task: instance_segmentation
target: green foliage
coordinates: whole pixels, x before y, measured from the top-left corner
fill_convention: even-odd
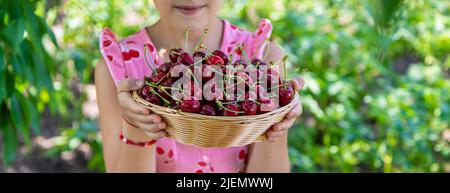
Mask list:
[[[56,64],[48,53],[48,50],[57,48],[55,37],[43,18],[35,13],[37,4],[36,1],[0,1],[0,44],[0,108],[1,120],[0,125],[3,136],[3,157],[6,164],[11,163],[14,159],[20,138],[27,144],[30,145],[30,128],[33,128],[35,132],[40,132],[39,117],[39,113],[44,110],[45,105],[50,105],[52,111],[55,112],[60,99],[56,98],[57,91],[54,86],[52,80],[57,68]]]
[[[325,0],[309,1],[287,0],[226,0],[220,16],[253,32],[260,18],[269,18],[274,26],[273,41],[281,45],[290,56],[290,76],[303,76],[306,81],[306,88],[301,92],[304,112],[290,132],[289,139],[289,152],[294,172],[450,172],[450,73],[450,2],[437,0],[369,0],[359,1]],[[98,48],[98,35],[104,27],[110,27],[120,38],[130,35],[146,25],[150,25],[159,18],[149,0],[120,0],[98,1],[80,0],[76,1],[48,1],[55,4],[46,4],[42,1],[0,1],[0,87],[0,123],[4,147],[3,152],[5,160],[12,161],[21,136],[27,144],[30,127],[38,131],[40,114],[47,106],[63,118],[64,130],[57,139],[57,145],[49,151],[50,156],[79,148],[83,144],[88,144],[92,152],[88,165],[90,170],[103,171],[101,143],[95,121],[83,116],[81,108],[87,97],[82,89],[73,89],[74,83],[93,84],[93,71],[100,55]],[[55,27],[56,38],[49,29],[48,25]],[[60,44],[61,49],[57,49],[56,39]]]
[[[282,45],[291,57],[291,67],[298,70],[291,75],[302,75],[306,80],[307,87],[303,93],[304,114],[290,133],[289,139],[291,160],[295,172],[357,172],[361,171],[384,172],[438,172],[449,171],[450,146],[444,132],[449,130],[450,87],[448,57],[450,50],[448,42],[450,38],[450,3],[442,1],[342,1],[335,0],[309,1],[289,1],[270,1],[266,4],[251,1],[239,3],[231,1],[227,6],[228,10],[224,11],[225,18],[231,18],[234,22],[254,26],[259,17],[270,18],[274,26],[274,40]],[[409,67],[405,73],[395,69],[397,65]],[[252,21],[251,25],[245,21]]]

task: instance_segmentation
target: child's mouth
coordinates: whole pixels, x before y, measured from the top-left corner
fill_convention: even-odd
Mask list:
[[[206,4],[204,5],[175,5],[174,8],[175,8],[181,12],[182,14],[187,15],[193,15],[197,13],[203,8],[207,6]]]

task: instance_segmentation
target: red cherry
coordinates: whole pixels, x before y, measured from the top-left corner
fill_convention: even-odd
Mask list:
[[[172,101],[172,99],[168,94],[172,93],[170,89],[167,89],[163,90],[162,88],[158,88],[156,89],[158,94],[162,97],[168,101]],[[174,83],[169,80],[165,81],[161,84],[161,86],[168,87],[172,87],[173,84]]]
[[[130,59],[132,58],[131,55],[127,52],[122,52],[123,59],[126,61],[132,60]]]
[[[266,63],[261,60],[256,58],[257,59],[253,59],[252,62],[252,64],[257,66],[260,65],[266,65]]]
[[[214,50],[212,54],[213,54],[220,57],[224,62],[225,66],[229,61],[229,59],[227,55],[223,52],[219,50]]]
[[[202,111],[201,109],[200,114],[214,116],[216,115],[216,110],[213,106],[206,104],[204,106],[203,104]]]
[[[148,96],[147,95],[146,101],[147,101],[153,104],[158,105],[162,105],[161,99],[156,95],[152,94]]]
[[[189,55],[190,54],[186,52],[182,52],[179,57],[180,63],[181,63],[185,65],[190,65],[194,63],[193,58]]]
[[[196,113],[198,113],[199,112],[201,108],[201,104],[199,100],[197,98],[193,97],[189,100],[183,100],[181,103],[181,110],[185,112]]]
[[[165,63],[164,63],[160,66],[158,67],[158,71],[164,72],[165,73],[169,72],[174,65],[175,64],[171,62],[167,62]]]
[[[238,116],[238,111],[240,111],[239,106],[236,104],[227,104],[223,110],[222,113],[223,116]],[[230,110],[232,111],[229,111]]]
[[[166,77],[166,73],[160,71],[159,73],[158,71],[156,75],[152,73],[152,76],[150,77],[150,81],[154,83],[156,83],[160,81],[160,80],[164,78],[165,75]]]
[[[190,85],[186,85],[187,87],[184,93],[187,98],[190,99],[190,97],[202,96],[202,88],[193,81],[192,80]],[[186,91],[190,91],[190,95],[189,93],[186,93]]]
[[[273,100],[274,99],[261,99],[258,101],[262,104],[259,107],[259,113],[261,114],[269,112],[274,110],[278,107],[277,106]]]
[[[206,64],[211,65],[218,65],[223,66],[225,63],[222,58],[216,55],[211,55],[213,56],[209,56],[207,59]]]
[[[240,47],[238,47],[235,49],[235,53],[239,56],[241,56],[242,52]]]
[[[290,103],[293,99],[295,95],[295,93],[291,82],[286,82],[288,83],[283,83],[279,90],[280,104],[282,106],[284,106]]]
[[[201,51],[198,51],[193,54],[194,59],[201,59],[203,64],[207,63],[206,62],[206,60],[203,60],[206,56],[205,52]]]
[[[256,90],[257,98],[260,99],[267,99],[268,96],[267,91],[262,85],[258,85],[256,86]]]
[[[182,51],[182,49],[180,48],[174,48],[169,51],[169,55],[170,61],[175,62],[173,63],[177,63],[180,55]]]
[[[181,103],[176,103],[172,105],[172,109],[178,110],[181,109]]]
[[[111,61],[113,60],[113,56],[109,55],[107,55],[108,61],[112,62]]]
[[[237,71],[236,76],[240,78],[239,79],[238,81],[240,81],[244,80],[244,81],[246,84],[246,86],[251,85],[253,85],[253,81],[251,77],[245,72],[238,72]]]
[[[131,57],[134,58],[138,58],[140,55],[138,51],[136,50],[130,49],[132,50],[128,50],[130,51],[128,52]]]
[[[140,94],[141,98],[146,99],[148,95],[149,96],[151,92],[150,90],[152,88],[149,86],[145,86],[140,90]]]
[[[257,106],[256,102],[255,102],[251,100],[244,100],[246,101],[242,101],[241,104],[243,110],[245,115],[256,115],[258,110],[258,106]]]
[[[244,99],[247,100],[256,100],[257,98],[257,94],[255,92],[251,91],[247,92],[246,92],[244,96]]]

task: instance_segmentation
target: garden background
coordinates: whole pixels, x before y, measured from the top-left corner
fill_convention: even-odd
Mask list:
[[[293,172],[450,172],[450,1],[439,0],[230,0],[226,0],[220,15],[241,27],[254,31],[260,18],[269,18],[274,26],[273,40],[282,46],[290,56],[291,75],[302,75],[308,84],[301,93],[304,112],[289,133],[289,152]],[[150,25],[159,19],[151,0],[0,0],[0,145],[2,152],[0,159],[0,172],[95,172],[104,171],[101,146],[97,121],[98,113],[96,103],[93,71],[100,56],[98,37],[103,27],[110,27],[120,37],[126,37],[146,25]]]

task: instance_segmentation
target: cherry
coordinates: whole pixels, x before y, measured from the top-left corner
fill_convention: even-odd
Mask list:
[[[174,48],[169,51],[169,55],[170,61],[175,62],[173,63],[177,63],[180,55],[182,51],[182,49],[180,48]]]
[[[212,72],[213,68],[211,68],[206,65],[202,65],[202,73],[203,73],[207,71],[212,73],[210,75],[209,77],[207,76],[202,75],[202,79],[203,83],[206,83],[207,82],[215,76],[215,72]],[[206,71],[204,70],[206,69]]]
[[[222,64],[226,65],[229,61],[229,59],[227,55],[223,52],[219,50],[214,50],[212,54],[213,54],[220,57],[222,59],[224,63]]]
[[[268,97],[267,91],[266,90],[263,86],[258,84],[256,87],[256,92],[258,100],[259,99],[267,99]]]
[[[208,57],[206,63],[206,64],[211,65],[217,65],[224,66],[225,62],[224,61],[220,56],[216,55],[212,55]]]
[[[292,82],[286,82],[282,84],[279,91],[280,103],[281,106],[284,106],[290,103],[293,99],[295,95],[295,92],[292,85]]]
[[[223,116],[238,116],[238,112],[236,111],[240,111],[239,106],[236,104],[227,104],[223,110],[222,113]],[[232,111],[229,111],[230,109]],[[227,110],[228,108],[229,110]]]
[[[197,98],[193,97],[189,100],[183,100],[180,105],[181,105],[181,110],[185,112],[196,113],[198,113],[199,112],[201,108],[201,104],[199,100]]]
[[[156,74],[152,74],[152,76],[150,78],[150,82],[156,83],[158,82],[166,76],[166,73],[160,71],[155,75]]]
[[[266,63],[259,59],[256,58],[252,60],[252,64],[256,66],[262,65],[266,65]]]
[[[167,88],[164,91],[163,88],[158,88],[156,89],[158,94],[162,97],[168,101],[172,101],[172,100],[171,96],[167,95],[171,93],[171,90]],[[173,84],[174,83],[169,80],[164,81],[161,85],[161,86],[168,87],[172,87]]]
[[[185,65],[190,65],[194,63],[193,58],[189,55],[190,54],[186,52],[182,52],[179,57],[180,63],[181,63]]]
[[[206,62],[207,61],[203,59],[206,57],[206,53],[202,51],[196,51],[193,55],[194,59],[196,58],[200,58],[202,60],[202,64],[205,64]]]
[[[159,96],[152,94],[146,97],[146,101],[147,101],[153,104],[158,105],[162,105],[161,98],[160,100]]]
[[[169,72],[174,65],[175,64],[171,62],[167,62],[165,63],[164,63],[160,66],[158,67],[158,71],[164,72],[165,73]]]
[[[271,111],[277,108],[277,106],[273,100],[274,99],[270,99],[269,98],[265,99],[261,99],[258,101],[262,104],[260,105],[258,110],[260,114],[266,113]],[[264,110],[263,107],[263,103],[264,105]]]
[[[245,115],[256,115],[258,110],[258,106],[257,106],[256,102],[255,102],[251,100],[244,100],[246,101],[242,101],[241,104],[243,110]]]
[[[248,66],[248,65],[245,60],[241,60],[239,59],[233,63],[233,66],[236,67],[243,67],[244,68]]]
[[[212,106],[208,104],[204,104],[206,105],[203,105],[202,110],[201,109],[200,114],[214,116],[216,115],[216,109]]]
[[[179,110],[181,109],[181,103],[178,102],[172,105],[172,109]]]
[[[255,100],[257,99],[257,95],[256,93],[252,91],[249,91],[245,93],[244,98],[246,100],[250,100],[248,99]]]
[[[140,90],[140,94],[141,98],[146,99],[148,95],[149,96],[151,92],[150,90],[152,88],[149,86],[145,86]]]
[[[183,88],[183,93],[187,99],[190,99],[190,97],[201,96],[202,96],[202,88],[198,85],[194,82],[196,81],[191,81],[190,85],[185,84],[182,86],[186,86],[187,87]]]

